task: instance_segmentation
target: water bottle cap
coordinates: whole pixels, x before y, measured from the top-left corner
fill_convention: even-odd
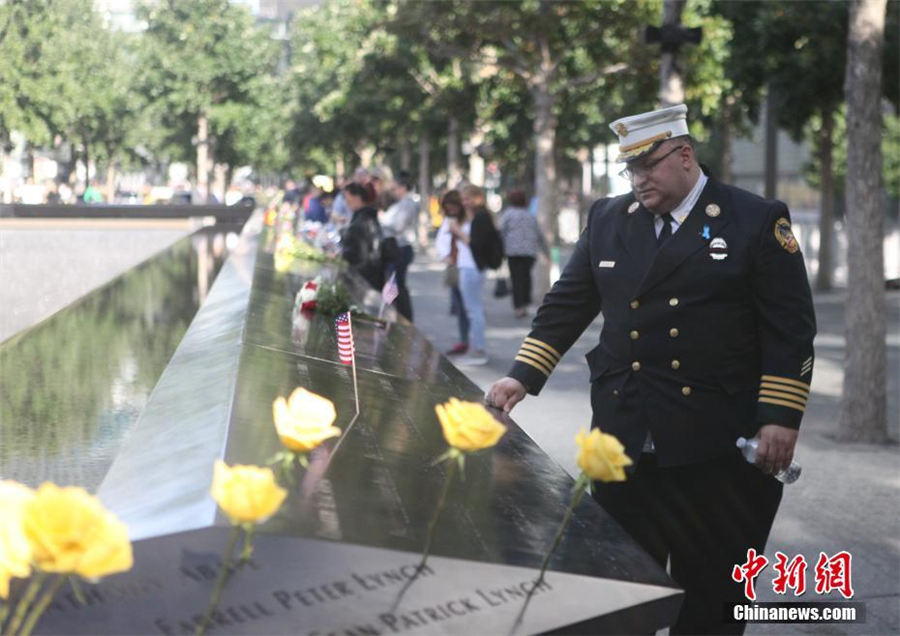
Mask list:
[[[747,442],[746,438],[742,437],[738,437],[736,441],[736,446],[739,448],[743,448],[746,446]]]

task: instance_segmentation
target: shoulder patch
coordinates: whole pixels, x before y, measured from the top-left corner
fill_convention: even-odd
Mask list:
[[[798,243],[792,232],[790,223],[787,218],[781,217],[776,221],[774,229],[774,235],[781,246],[789,253],[796,253],[799,249]]]

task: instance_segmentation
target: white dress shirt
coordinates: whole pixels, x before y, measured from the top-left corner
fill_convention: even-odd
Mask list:
[[[684,221],[699,198],[709,178],[701,171],[699,178],[691,190],[678,206],[670,212],[673,219],[671,226],[673,236]],[[661,215],[656,215],[654,220],[656,236],[659,237],[664,223]]]

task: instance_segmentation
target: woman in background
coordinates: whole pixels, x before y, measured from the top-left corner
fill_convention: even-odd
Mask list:
[[[548,255],[547,246],[537,221],[526,208],[527,202],[525,194],[522,190],[514,189],[507,194],[507,207],[501,218],[500,227],[509,268],[512,288],[512,301],[516,317],[526,317],[532,298],[532,282],[531,273],[538,252]]]
[[[469,347],[469,321],[465,310],[459,285],[459,271],[458,267],[459,247],[456,239],[450,231],[450,223],[459,221],[464,216],[464,209],[460,195],[457,190],[448,190],[441,199],[440,206],[443,216],[443,220],[435,239],[435,245],[438,256],[447,266],[445,282],[450,291],[451,305],[451,312],[457,316],[459,333],[459,341],[444,353],[449,356],[466,354]]]

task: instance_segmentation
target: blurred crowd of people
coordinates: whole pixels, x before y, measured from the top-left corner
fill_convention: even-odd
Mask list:
[[[194,204],[200,203],[233,205],[246,203],[257,198],[262,187],[249,182],[233,184],[224,192],[224,202],[212,192],[206,197],[188,182],[177,182],[170,185],[158,185],[144,184],[131,190],[120,187],[110,187],[93,179],[87,183],[79,182],[73,183],[51,179],[37,181],[29,176],[5,194],[2,199],[15,204],[38,205],[67,205],[92,204],[137,205]]]
[[[515,189],[506,193],[505,206],[497,221],[487,207],[485,190],[470,184],[438,193],[427,207],[429,215],[422,215],[422,202],[415,192],[411,176],[403,171],[392,179],[387,171],[359,169],[344,183],[323,176],[309,177],[299,184],[292,180],[285,181],[281,203],[282,213],[294,219],[296,232],[308,236],[321,236],[333,233],[339,237],[339,250],[344,259],[376,290],[396,285],[396,310],[411,322],[414,314],[406,275],[415,255],[420,224],[427,224],[433,238],[436,255],[445,266],[444,283],[448,289],[451,312],[457,317],[458,339],[446,352],[464,366],[482,365],[489,362],[483,297],[488,270],[498,270],[494,295],[505,295],[511,291],[512,308],[517,317],[527,317],[532,298],[532,269],[539,255],[548,255],[547,245],[524,191]]]

